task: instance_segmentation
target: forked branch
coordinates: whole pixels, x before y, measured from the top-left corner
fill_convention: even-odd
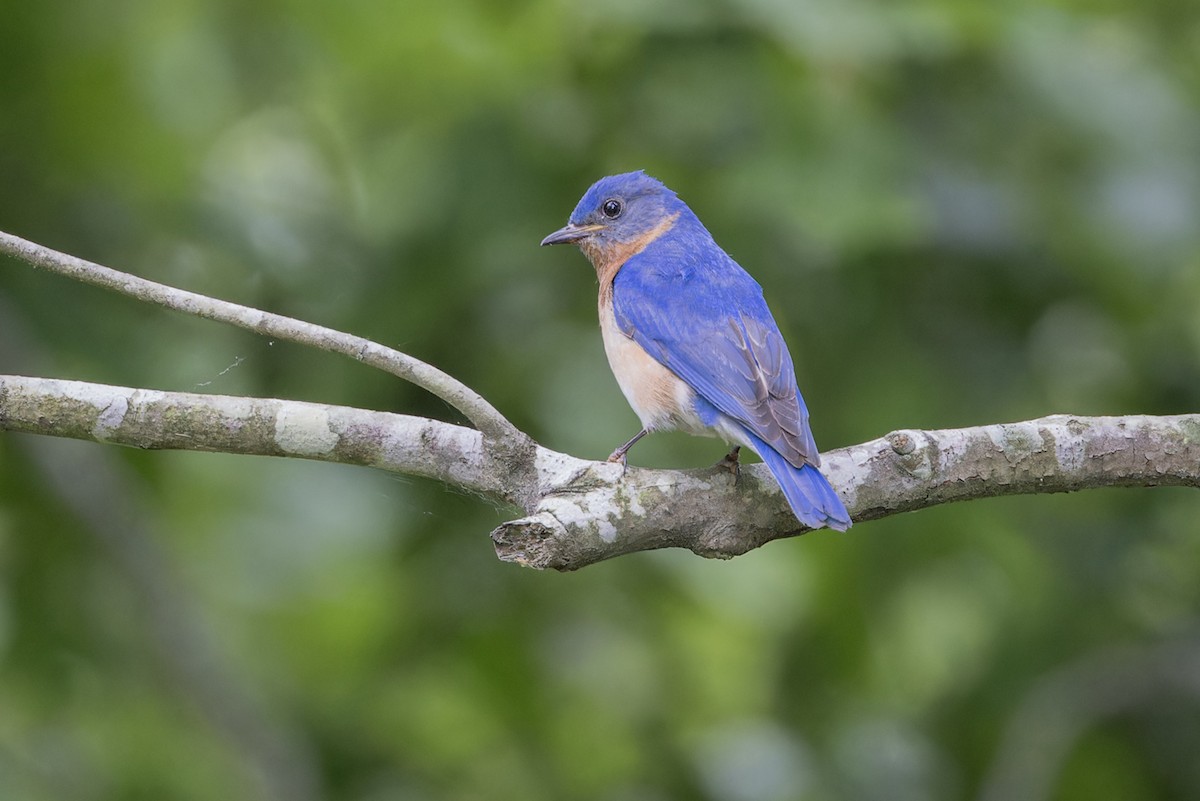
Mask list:
[[[535,567],[571,570],[629,552],[677,546],[708,557],[733,557],[773,540],[805,533],[788,509],[774,481],[760,464],[745,468],[737,486],[727,470],[646,470],[583,460],[536,445],[479,395],[444,372],[412,357],[360,337],[137,278],[0,232],[0,250],[34,265],[155,304],[351,357],[422,386],[460,410],[479,430],[411,416],[293,401],[163,392],[43,378],[0,376],[0,429],[135,446],[296,457],[370,466],[399,473],[428,477],[520,507],[527,516],[500,525],[491,535],[499,558]],[[989,496],[1069,491],[1106,486],[1200,485],[1200,414],[1169,417],[1049,417],[1025,422],[940,431],[903,431],[824,455],[824,470],[857,523],[948,502]]]
[[[347,356],[416,384],[442,399],[458,410],[486,436],[515,450],[528,439],[485,399],[458,380],[425,362],[367,339],[303,321],[183,290],[125,273],[63,253],[7,233],[0,231],[0,251],[37,267],[120,293],[139,300],[196,316],[226,323],[267,336]]]

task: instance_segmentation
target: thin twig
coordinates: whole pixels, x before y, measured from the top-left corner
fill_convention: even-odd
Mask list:
[[[520,447],[527,437],[481,396],[453,377],[425,362],[367,339],[303,321],[183,290],[125,273],[63,253],[7,233],[0,231],[0,251],[35,266],[87,283],[115,291],[133,298],[204,318],[223,322],[273,338],[290,341],[347,356],[411,382],[425,389],[457,409],[491,441]]]

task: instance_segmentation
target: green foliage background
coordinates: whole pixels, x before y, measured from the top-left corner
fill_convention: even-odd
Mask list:
[[[594,275],[580,254],[536,247],[600,175],[642,167],[681,193],[729,251],[761,281],[791,343],[819,443],[828,450],[908,427],[953,427],[1055,414],[1180,413],[1200,410],[1200,16],[1192,0],[981,3],[953,0],[399,2],[10,2],[0,24],[0,229],[157,280],[362,334],[435,363],[473,386],[546,446],[599,459],[637,427],[607,369],[595,323]],[[547,799],[781,801],[785,799],[1184,798],[1200,797],[1200,496],[1186,489],[1130,490],[976,501],[779,543],[724,564],[673,551],[627,557],[571,575],[540,574],[496,562],[485,534],[510,511],[432,484],[336,466],[191,453],[148,453],[0,433],[0,799]],[[347,361],[142,305],[0,260],[0,371],[177,390],[287,397],[457,419],[427,394]],[[659,434],[635,449],[634,463],[699,467],[721,456],[718,442]]]

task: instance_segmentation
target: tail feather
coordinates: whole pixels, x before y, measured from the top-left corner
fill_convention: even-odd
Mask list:
[[[812,528],[826,527],[841,531],[847,530],[852,524],[849,514],[840,498],[818,468],[812,465],[805,465],[797,469],[766,443],[755,439],[752,446],[768,467],[777,481],[792,510],[800,522]]]

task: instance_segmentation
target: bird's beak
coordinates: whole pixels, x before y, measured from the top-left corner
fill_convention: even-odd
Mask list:
[[[604,225],[597,224],[583,225],[568,224],[564,227],[550,234],[541,241],[541,246],[572,243],[576,242],[589,236],[594,232],[604,229]]]

